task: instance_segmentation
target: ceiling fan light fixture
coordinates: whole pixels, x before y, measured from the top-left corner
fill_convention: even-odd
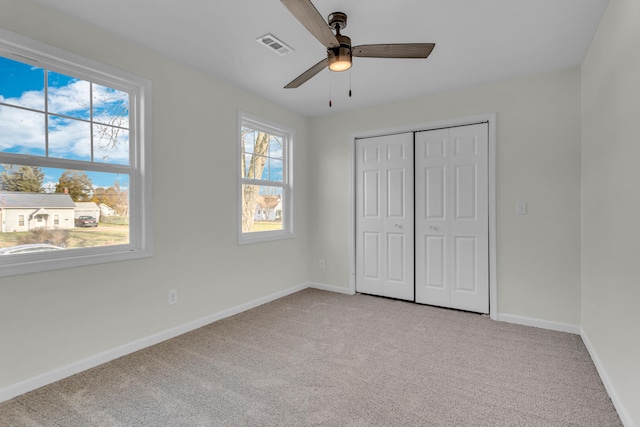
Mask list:
[[[338,72],[345,71],[352,67],[352,60],[351,49],[348,47],[341,47],[337,48],[328,50],[328,66],[331,71]]]

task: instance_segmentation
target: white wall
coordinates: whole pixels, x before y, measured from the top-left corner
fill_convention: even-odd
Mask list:
[[[350,280],[349,249],[351,195],[348,190],[351,177],[352,133],[406,126],[491,112],[497,112],[497,238],[498,312],[518,316],[575,326],[580,322],[580,75],[577,68],[455,91],[409,101],[314,119],[311,126],[311,138],[314,142],[310,148],[311,195],[312,246],[310,264],[312,282],[347,288]],[[515,201],[527,201],[529,215],[515,215]],[[318,258],[326,261],[324,270],[318,269]]]
[[[140,75],[153,82],[153,199],[155,255],[147,259],[10,277],[0,279],[0,390],[36,376],[131,342],[289,288],[308,282],[307,176],[308,119],[220,82],[210,77],[115,36],[39,6],[30,0],[2,0],[0,27]],[[295,128],[295,240],[237,246],[236,126],[238,109]],[[168,307],[168,289],[178,289],[179,303]],[[189,209],[181,209],[180,204],[188,204]]]
[[[640,207],[640,141],[638,127],[640,119],[640,4],[637,0],[617,0],[610,2],[582,66],[582,246],[582,322],[583,334],[591,344],[595,358],[603,367],[612,388],[622,406],[618,408],[622,417],[640,426],[640,224]]]

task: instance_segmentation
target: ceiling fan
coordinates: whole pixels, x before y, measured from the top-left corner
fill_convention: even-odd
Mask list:
[[[288,84],[284,88],[297,88],[327,67],[332,71],[338,72],[348,70],[352,64],[352,57],[391,58],[427,58],[435,47],[434,43],[373,44],[367,45],[351,46],[351,39],[341,34],[341,30],[347,26],[347,14],[340,12],[330,13],[327,24],[310,0],[280,0],[308,31],[322,43],[327,48],[327,57],[321,60]]]

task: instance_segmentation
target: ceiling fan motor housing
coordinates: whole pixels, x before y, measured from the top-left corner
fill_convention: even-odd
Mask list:
[[[346,71],[351,67],[352,61],[351,39],[349,37],[338,34],[336,37],[340,43],[340,46],[335,48],[331,48],[327,50],[327,54],[329,63],[329,68],[333,71]]]

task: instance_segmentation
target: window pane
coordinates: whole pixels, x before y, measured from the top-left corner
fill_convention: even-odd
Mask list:
[[[270,140],[269,149],[269,157],[280,159],[283,159],[283,141],[282,137],[271,136]]]
[[[283,178],[283,164],[282,160],[276,159],[268,159],[265,165],[263,172],[262,179],[271,181],[282,182]]]
[[[276,159],[269,159],[268,163],[268,169],[267,167],[269,173],[267,178],[264,177],[264,173],[262,179],[267,179],[271,181],[282,182],[282,164],[283,166],[282,160]]]
[[[244,164],[242,173],[243,173],[242,177],[245,178],[249,176],[249,172],[251,164],[251,157],[253,157],[249,154],[243,154]]]
[[[96,122],[125,128],[129,128],[129,95],[125,92],[120,91],[93,83],[93,120]]]
[[[90,123],[84,121],[64,118],[53,115],[49,117],[49,157],[78,160],[91,161],[91,127]]]
[[[49,113],[63,115],[88,120],[91,118],[90,111],[90,83],[85,81],[61,74],[50,71],[48,71],[48,109]]]
[[[242,233],[269,231],[274,231],[283,230],[283,216],[282,187],[264,186],[248,185],[242,184]]]
[[[254,132],[255,138],[252,150],[252,154],[255,156],[268,156],[269,154],[270,139],[270,135],[266,133],[262,132]],[[257,176],[260,176],[260,173],[257,173]]]
[[[0,192],[0,199],[3,205],[2,239],[0,239],[0,254],[13,254],[126,244],[129,244],[129,176],[120,174],[65,170],[61,169],[24,166],[3,167],[0,170],[3,183],[7,183]],[[21,192],[20,188],[30,190]]]
[[[93,137],[94,139],[94,161],[106,163],[128,165],[129,163],[129,131],[118,127],[95,124]]]
[[[8,59],[0,56],[0,102],[38,110],[44,112],[44,70],[40,68]]]
[[[242,133],[243,150],[245,153],[252,154],[254,151],[255,141],[256,135],[256,131],[246,127],[243,127],[241,131]]]
[[[45,156],[45,122],[43,113],[34,112],[12,107],[0,105],[0,151],[10,153],[14,153]]]
[[[247,172],[247,178],[252,179],[264,179],[263,177],[266,164],[267,164],[267,157],[255,155],[250,156],[248,161]]]
[[[262,169],[262,173],[260,177],[260,179],[265,180],[270,180],[270,159],[266,158],[265,161],[264,165]]]

